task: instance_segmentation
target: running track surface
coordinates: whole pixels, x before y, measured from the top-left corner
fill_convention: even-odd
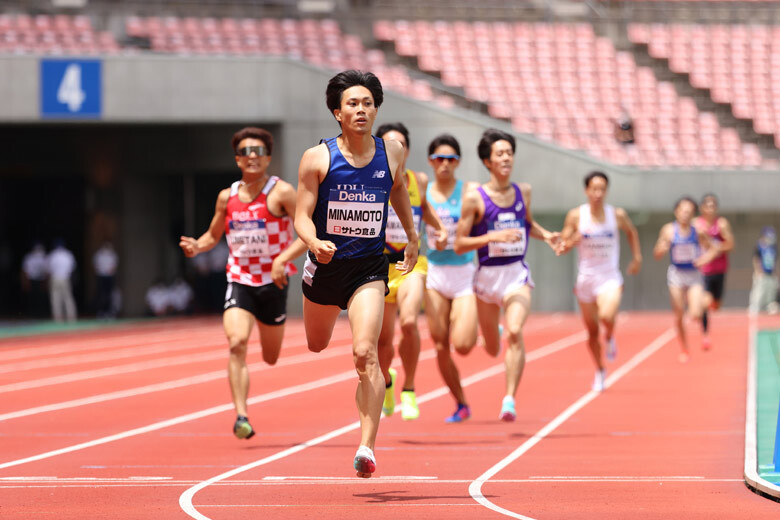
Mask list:
[[[497,421],[504,381],[502,362],[476,348],[469,357],[456,357],[473,415],[463,425],[442,422],[455,408],[440,379],[424,319],[420,320],[423,347],[416,386],[422,417],[405,423],[399,413],[381,421],[376,451],[378,468],[373,479],[356,479],[351,464],[359,438],[354,400],[355,380],[347,322],[339,321],[330,347],[317,355],[306,350],[301,321],[289,320],[281,360],[271,369],[262,363],[256,331],[249,357],[251,373],[250,418],[259,435],[242,442],[232,436],[233,413],[225,372],[227,350],[219,318],[165,321],[73,333],[50,334],[0,340],[0,517],[5,519],[312,518],[323,520],[350,518],[691,518],[777,518],[780,506],[749,491],[742,481],[748,324],[745,314],[724,312],[712,317],[714,349],[701,352],[698,331],[693,333],[691,362],[680,364],[669,313],[629,313],[619,316],[617,360],[608,366],[609,386],[603,394],[590,393],[593,371],[578,316],[571,314],[533,314],[525,327],[528,360],[518,394],[518,421],[507,424]],[[764,317],[759,327],[779,327],[780,321]]]

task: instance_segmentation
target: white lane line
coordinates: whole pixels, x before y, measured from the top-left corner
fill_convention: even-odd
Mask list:
[[[173,331],[160,330],[138,332],[127,329],[111,331],[111,335],[88,339],[84,339],[79,336],[74,336],[68,339],[50,335],[40,338],[41,341],[56,341],[56,345],[43,345],[39,346],[27,345],[21,342],[19,346],[0,345],[0,361],[5,361],[71,353],[96,349],[103,350],[143,344],[148,341],[161,342],[170,342],[187,341],[193,337],[193,327],[204,328],[206,326],[196,323],[189,327]],[[15,350],[6,351],[7,348],[12,348]]]
[[[197,492],[213,484],[254,468],[285,458],[359,428],[359,422],[355,422],[270,456],[239,467],[206,480],[186,490],[179,498],[179,503],[182,510],[190,516],[199,520],[211,520],[198,511],[192,503],[192,499]],[[528,353],[526,361],[531,362],[583,341],[586,336],[585,332],[581,331]],[[504,372],[504,364],[502,363],[477,373],[462,380],[461,384],[464,388],[482,380]],[[450,389],[444,386],[418,397],[417,402],[420,404],[448,394]]]
[[[233,403],[213,407],[127,431],[71,446],[8,462],[0,463],[0,469],[16,466],[65,454],[147,433],[234,409]],[[355,379],[357,375],[354,370],[345,372],[307,383],[293,386],[247,399],[247,404],[251,405],[316,389],[350,379]]]
[[[469,487],[469,493],[478,503],[491,510],[509,517],[524,520],[533,520],[531,518],[498,506],[486,498],[481,491],[482,485],[492,477],[523,455],[573,415],[600,395],[597,391],[590,391],[584,395],[541,429],[509,455],[500,461],[472,482]],[[671,340],[675,334],[674,329],[668,329],[609,376],[606,381],[607,389]]]
[[[130,478],[126,480],[80,479],[54,479],[35,481],[0,481],[0,489],[67,488],[106,488],[123,487],[127,488],[158,487],[180,488],[193,486],[200,481],[194,480],[179,480]],[[375,488],[382,485],[398,486],[399,484],[417,487],[421,484],[434,485],[459,485],[472,483],[471,479],[418,480],[382,479],[377,477],[370,479],[342,479],[307,481],[274,481],[252,480],[236,480],[217,482],[211,485],[218,487],[227,487],[290,486],[299,487],[303,485],[315,486],[348,486],[352,487],[363,485]],[[732,483],[744,484],[743,479],[732,478],[678,479],[670,478],[642,479],[622,479],[588,479],[578,480],[566,479],[558,480],[520,479],[490,480],[491,484],[517,485],[522,484],[532,485],[553,483],[560,484],[622,484],[679,484],[689,486],[693,484]],[[479,503],[471,503],[475,506],[482,507]],[[197,507],[211,507],[204,504]]]
[[[214,343],[215,351],[195,355],[188,354],[114,366],[77,372],[50,377],[9,384],[0,386],[0,393],[18,391],[97,378],[106,377],[172,366],[210,361],[225,358],[224,339],[218,343]],[[331,343],[337,345],[346,342],[351,343],[351,337],[344,340],[335,340]],[[216,347],[220,347],[217,351]]]
[[[227,372],[223,369],[198,375],[165,382],[117,391],[41,406],[0,414],[0,422],[23,417],[104,402],[108,401],[174,389],[225,378]],[[309,353],[301,354],[287,358],[283,358],[274,366],[279,367],[311,362],[343,355],[351,351],[351,347],[334,347],[316,356]],[[250,372],[264,371],[273,368],[262,362],[247,365]]]
[[[223,337],[220,342],[212,339],[196,341],[190,340],[181,343],[173,344],[166,342],[155,342],[147,345],[103,352],[82,354],[50,359],[43,359],[7,364],[0,364],[0,373],[18,372],[28,370],[72,365],[124,359],[159,353],[169,353],[182,350],[194,350],[204,347],[214,347],[218,345],[224,345],[225,341]]]
[[[746,402],[745,437],[745,450],[743,476],[745,481],[749,488],[760,491],[775,497],[780,497],[780,486],[762,478],[758,473],[757,450],[757,345],[758,324],[756,315],[750,315],[748,329],[748,360]]]
[[[198,419],[233,409],[234,405],[230,403],[217,406],[138,428],[60,449],[47,452],[37,455],[0,464],[0,469],[11,467],[52,457],[116,441]],[[282,389],[250,398],[246,401],[248,406],[327,386],[358,377],[353,369],[336,375],[327,377],[311,382]],[[420,360],[426,360],[435,357],[435,350],[431,349],[420,354]],[[401,362],[397,360],[393,363],[397,366]],[[313,356],[321,360],[324,356]]]

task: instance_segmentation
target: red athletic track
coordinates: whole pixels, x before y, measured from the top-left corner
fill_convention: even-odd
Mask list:
[[[301,321],[290,321],[280,363],[271,369],[263,365],[255,337],[250,356],[253,398],[294,387],[289,395],[262,397],[249,410],[257,437],[239,442],[230,431],[234,417],[225,376],[226,350],[220,319],[192,319],[0,341],[0,519],[189,518],[180,505],[188,508],[187,490],[218,475],[269,457],[356,422],[355,385],[347,322],[339,322],[331,346],[319,355],[306,351]],[[533,518],[774,518],[780,506],[749,491],[742,481],[748,320],[743,314],[723,312],[713,316],[714,349],[708,353],[694,347],[689,364],[677,362],[677,340],[667,332],[673,322],[669,313],[623,313],[618,328],[619,357],[608,372],[620,376],[603,394],[580,401],[577,410],[501,470],[485,480],[480,493],[499,510]],[[351,464],[359,437],[354,428],[321,443],[198,488],[192,499],[193,510],[207,518],[316,518],[320,520],[351,518],[503,518],[469,495],[475,481],[589,392],[593,371],[578,316],[570,314],[534,315],[528,320],[525,337],[529,360],[518,394],[518,421],[509,425],[496,420],[503,391],[503,371],[482,372],[501,363],[477,349],[467,358],[457,357],[463,380],[477,373],[483,378],[465,389],[474,415],[466,424],[443,424],[455,405],[447,393],[429,394],[443,387],[426,331],[416,385],[422,417],[405,423],[398,414],[381,422],[377,446],[378,470],[373,479],[355,479]],[[156,427],[59,454],[51,452],[152,425]],[[157,423],[222,405],[223,409],[166,426]],[[314,389],[297,386],[340,375]],[[140,395],[118,396],[112,392],[144,388]],[[56,410],[30,410],[45,405],[70,402]],[[761,325],[778,327],[780,321],[763,318]],[[150,387],[178,380],[177,388]],[[96,402],[73,401],[100,395]],[[633,358],[632,370],[620,371]],[[540,350],[551,343],[561,348]]]

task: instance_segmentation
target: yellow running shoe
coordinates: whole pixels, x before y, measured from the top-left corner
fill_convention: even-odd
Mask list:
[[[414,391],[401,391],[402,413],[402,418],[405,420],[413,420],[419,418],[420,412],[416,400],[416,396]]]
[[[383,406],[382,410],[385,416],[392,416],[394,412],[395,406],[394,390],[394,386],[397,374],[396,370],[390,367],[389,371],[391,378],[391,382],[390,386],[386,388]]]

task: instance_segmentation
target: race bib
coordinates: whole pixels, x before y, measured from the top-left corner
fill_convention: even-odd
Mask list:
[[[488,253],[489,257],[511,257],[524,256],[526,249],[526,233],[524,223],[513,218],[512,220],[500,220],[496,222],[491,222],[489,226],[489,231],[493,230],[516,229],[520,232],[518,240],[513,242],[489,242],[488,247]]]
[[[266,256],[270,255],[268,236],[266,229],[266,224],[264,220],[231,220],[229,224],[230,232],[228,236],[228,244],[230,248],[232,256],[239,258]]]
[[[696,244],[688,243],[676,244],[672,246],[671,255],[672,263],[677,264],[689,264],[693,262],[697,256],[698,249]]]
[[[445,250],[454,250],[454,244],[456,231],[457,227],[458,217],[453,217],[448,215],[444,216],[440,214],[439,216],[448,234]],[[438,231],[430,225],[426,225],[426,231],[428,248],[432,250],[436,250],[436,244],[438,236]]]
[[[387,195],[385,191],[374,189],[331,189],[329,194],[326,229],[327,233],[335,235],[355,237],[376,237],[381,234],[384,217],[384,208]]]
[[[388,215],[387,224],[385,230],[385,241],[388,243],[407,243],[408,241],[407,235],[399,218],[392,206],[388,206]],[[412,212],[415,229],[419,232],[422,220],[422,207],[412,206]]]

